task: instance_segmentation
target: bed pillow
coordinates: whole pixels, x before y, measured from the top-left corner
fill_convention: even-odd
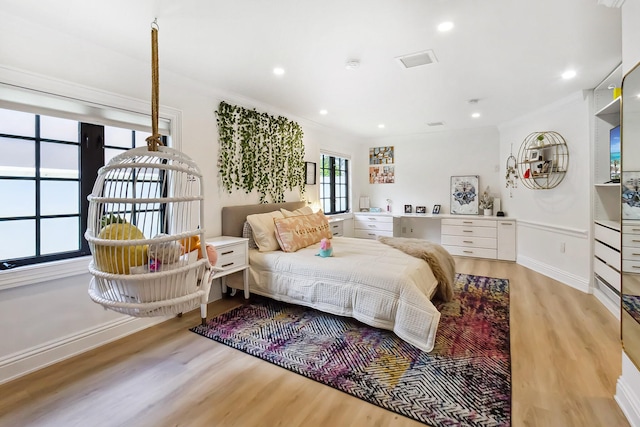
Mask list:
[[[323,238],[332,238],[332,234],[327,219],[321,210],[315,214],[294,216],[287,218],[275,219],[274,221],[276,232],[276,237],[281,249],[285,252],[293,252],[318,242]]]
[[[283,214],[284,218],[287,218],[302,215],[310,215],[314,213],[311,207],[309,206],[304,206],[304,207],[297,209],[293,211],[289,211],[283,208],[280,209],[281,213]]]
[[[280,248],[279,244],[276,238],[275,231],[274,219],[282,219],[284,218],[280,210],[267,213],[248,215],[246,219],[251,227],[254,240],[260,252],[279,250]]]
[[[245,221],[243,225],[242,237],[244,238],[248,238],[248,247],[251,249],[258,249],[258,247],[253,237],[253,232],[251,226],[248,221]]]

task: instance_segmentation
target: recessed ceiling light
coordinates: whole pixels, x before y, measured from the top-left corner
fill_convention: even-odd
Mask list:
[[[284,69],[280,67],[277,67],[273,69],[273,73],[276,75],[280,76],[284,74],[285,72],[285,70]]]
[[[454,26],[454,25],[452,22],[448,21],[444,22],[443,22],[438,25],[437,29],[442,32],[450,31]]]
[[[385,125],[383,124],[380,124],[379,123],[378,128],[382,129],[385,128]]]
[[[482,115],[481,114],[476,112],[477,113],[474,113],[470,116],[473,118],[478,118]]]
[[[325,109],[323,109],[319,111],[319,114],[323,115],[327,115],[328,113],[329,112]]]
[[[360,62],[357,60],[350,60],[346,62],[345,67],[348,70],[354,70],[360,67]]]
[[[565,79],[571,79],[575,77],[576,75],[576,71],[572,70],[567,70],[562,74],[562,78]]]

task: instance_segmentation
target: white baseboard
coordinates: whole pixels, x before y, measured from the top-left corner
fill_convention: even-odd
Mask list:
[[[628,385],[622,376],[617,380],[616,394],[614,397],[627,419],[631,427],[640,427],[640,400],[639,396],[635,394],[633,388]]]
[[[126,336],[169,319],[169,317],[151,318],[144,318],[122,317],[108,323],[51,341],[4,357],[0,359],[0,385],[30,373]]]
[[[571,273],[561,270],[556,267],[543,263],[539,261],[519,254],[517,258],[517,263],[546,276],[565,284],[571,287],[586,293],[590,293],[590,287],[589,280]]]

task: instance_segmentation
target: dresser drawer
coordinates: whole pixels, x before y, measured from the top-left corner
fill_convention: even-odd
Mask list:
[[[458,246],[442,245],[451,255],[454,255],[470,257],[488,258],[495,259],[497,256],[497,249],[479,248],[471,248]]]
[[[611,266],[620,271],[620,263],[621,261],[620,256],[620,252],[598,241],[596,241],[594,247],[594,252],[595,256],[599,258]]]
[[[640,223],[635,224],[636,220],[624,220],[623,223],[622,230],[624,235],[629,235],[633,234],[640,235]]]
[[[626,259],[622,261],[622,269],[624,272],[640,274],[640,261],[632,260],[626,260]]]
[[[598,259],[594,259],[594,272],[615,289],[620,291],[620,273],[614,269]]]
[[[442,226],[448,225],[459,226],[464,226],[485,227],[496,228],[497,224],[496,220],[471,219],[459,218],[443,218],[441,222]]]
[[[623,246],[622,251],[622,259],[627,260],[636,261],[640,261],[640,248],[635,247]]]
[[[372,239],[376,240],[378,236],[386,236],[393,237],[393,231],[366,230],[356,229],[354,232],[354,236],[357,238]]]
[[[620,232],[600,225],[595,223],[594,237],[601,242],[606,244],[616,249],[620,249]],[[637,236],[639,243],[640,245],[640,236]]]
[[[497,239],[493,238],[470,236],[442,235],[441,238],[441,244],[444,245],[472,247],[480,248],[497,249]]]
[[[393,222],[379,222],[361,221],[360,219],[356,219],[354,226],[356,230],[360,229],[363,230],[384,231],[388,231],[393,232]]]
[[[362,222],[374,222],[389,223],[393,223],[393,216],[389,215],[369,215],[356,214],[354,217],[356,223],[361,221]]]
[[[630,235],[624,234],[622,237],[622,247],[640,248],[640,235]]]
[[[482,237],[497,238],[497,228],[495,227],[462,226],[456,225],[445,225],[444,223],[441,227],[441,234],[443,235],[467,236]],[[495,221],[493,221],[493,222],[495,226]]]

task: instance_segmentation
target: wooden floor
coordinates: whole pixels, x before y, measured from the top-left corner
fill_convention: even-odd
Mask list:
[[[92,351],[0,386],[0,426],[7,426],[259,426],[416,426],[423,425],[190,332],[188,328],[198,323],[198,312],[194,311]],[[615,384],[621,372],[621,350],[618,321],[594,298],[513,263],[457,258],[457,272],[510,279],[511,296],[512,406],[512,426],[595,426],[617,427],[629,425],[614,400]],[[210,316],[227,310],[242,301],[236,297],[210,304]]]

